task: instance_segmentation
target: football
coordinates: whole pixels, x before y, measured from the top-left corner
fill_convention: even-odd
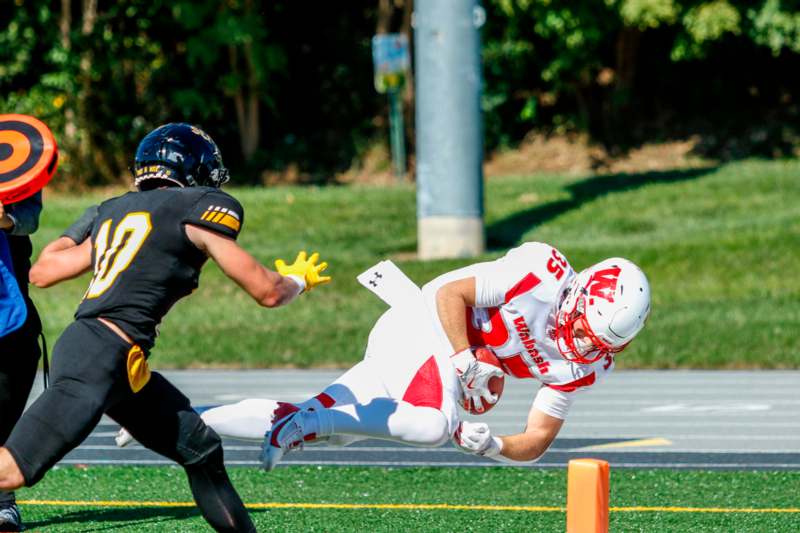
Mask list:
[[[490,392],[497,395],[498,401],[494,404],[489,404],[484,401],[484,411],[477,411],[472,400],[468,399],[464,399],[464,408],[472,414],[479,415],[484,414],[493,408],[499,402],[503,392],[505,375],[504,374],[499,377],[493,377],[489,379],[488,386]],[[495,354],[490,348],[484,347],[478,347],[473,350],[476,357],[479,361],[498,367],[502,370],[501,363]]]

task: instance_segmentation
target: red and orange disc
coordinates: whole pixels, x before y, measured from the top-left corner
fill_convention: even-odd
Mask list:
[[[31,196],[40,190],[50,181],[57,167],[58,158],[56,141],[48,127],[41,121],[30,116],[17,114],[0,115],[0,202],[7,204],[17,202]]]

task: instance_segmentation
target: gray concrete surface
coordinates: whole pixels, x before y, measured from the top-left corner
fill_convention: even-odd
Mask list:
[[[606,459],[615,467],[726,469],[800,469],[800,371],[619,371],[578,399],[559,437],[536,467],[562,467],[573,457],[593,457]],[[314,395],[340,373],[335,371],[264,370],[234,371],[192,370],[163,372],[198,405],[228,403],[252,396],[294,401]],[[496,462],[460,453],[449,445],[436,449],[413,448],[394,443],[370,440],[343,449],[319,444],[286,456],[284,464],[404,466],[495,466]],[[83,444],[67,456],[62,464],[168,464],[166,460],[135,444],[118,450],[112,441],[118,427],[106,418]],[[501,402],[491,413],[470,419],[486,421],[499,435],[521,431],[538,382],[509,379]],[[226,440],[226,459],[229,464],[257,466],[259,443]],[[42,382],[37,380],[37,394]]]

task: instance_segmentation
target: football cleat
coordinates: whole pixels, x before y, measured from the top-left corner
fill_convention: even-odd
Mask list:
[[[276,424],[282,419],[286,417],[291,414],[300,410],[300,408],[295,405],[291,403],[278,401],[276,407],[273,411],[271,417],[271,427],[274,428]]]
[[[125,447],[134,441],[133,437],[128,430],[123,427],[122,426],[115,437],[115,442],[117,447],[121,448]]]
[[[270,472],[277,465],[285,454],[293,450],[302,449],[305,442],[316,440],[316,434],[306,432],[307,418],[312,413],[302,410],[291,404],[282,404],[275,412],[275,420],[271,430],[265,434],[260,458],[264,469]]]
[[[0,531],[7,532],[15,532],[22,531],[23,529],[21,517],[16,503],[6,503],[0,505]]]

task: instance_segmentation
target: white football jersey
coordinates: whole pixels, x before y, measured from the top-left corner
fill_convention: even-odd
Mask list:
[[[552,337],[555,324],[555,311],[564,289],[575,274],[568,262],[558,250],[544,243],[531,242],[510,250],[506,255],[494,261],[476,264],[444,274],[422,287],[426,302],[437,318],[435,296],[438,288],[453,280],[474,277],[476,281],[476,306],[468,309],[466,319],[469,338],[473,346],[485,345],[492,348],[500,360],[506,373],[518,378],[535,378],[552,389],[568,393],[591,386],[613,370],[614,361],[611,355],[589,365],[573,363],[562,357]],[[444,336],[444,330],[436,319],[440,334]]]

